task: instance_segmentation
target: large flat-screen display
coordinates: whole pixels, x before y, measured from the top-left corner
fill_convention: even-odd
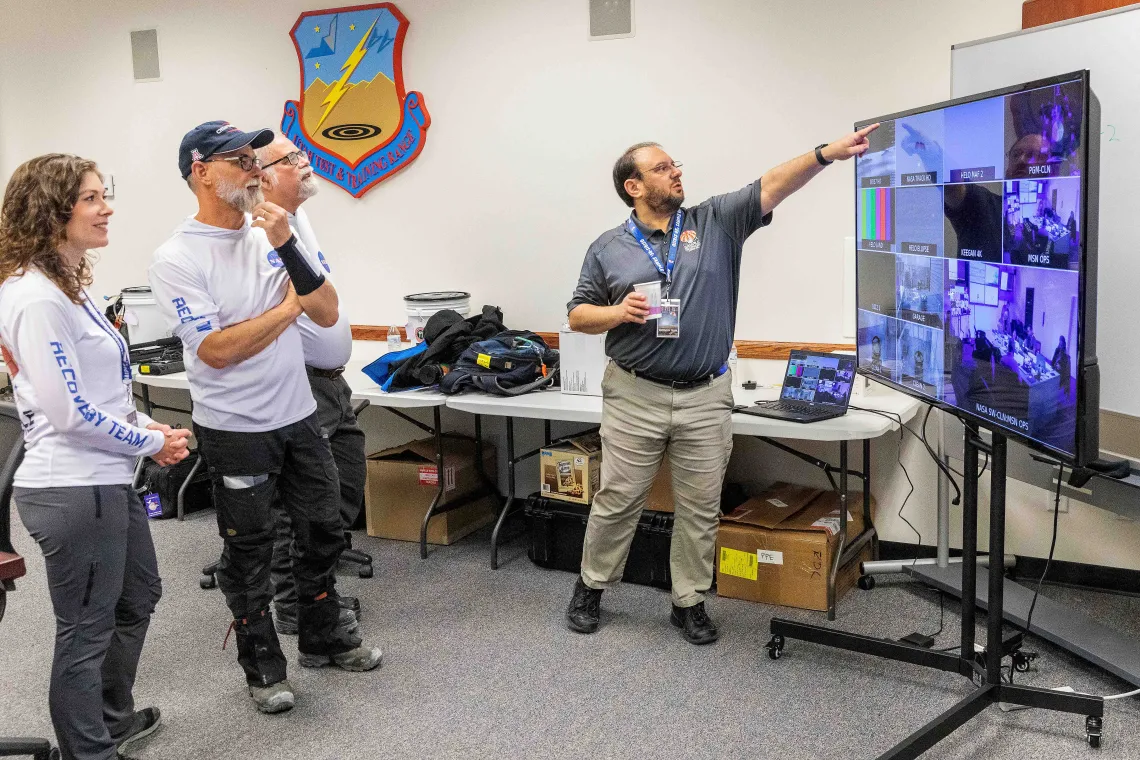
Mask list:
[[[1079,465],[1098,457],[1099,378],[1095,355],[1096,226],[1099,155],[1099,106],[1089,87],[1087,70],[856,123],[856,129],[880,122],[856,168],[858,371],[982,425],[1008,434]]]

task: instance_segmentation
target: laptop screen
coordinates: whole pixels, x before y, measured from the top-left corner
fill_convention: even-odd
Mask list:
[[[848,407],[855,371],[856,356],[795,350],[791,352],[780,398],[843,407]]]

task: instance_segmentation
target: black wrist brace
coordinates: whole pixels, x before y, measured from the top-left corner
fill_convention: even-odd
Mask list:
[[[292,281],[298,296],[305,296],[317,290],[325,281],[324,275],[313,271],[298,247],[296,235],[292,235],[286,243],[275,249]]]

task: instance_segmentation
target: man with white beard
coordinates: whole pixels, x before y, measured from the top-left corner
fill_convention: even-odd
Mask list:
[[[272,597],[269,574],[274,538],[273,504],[278,500],[289,513],[297,538],[295,571],[298,593],[299,663],[307,668],[334,665],[350,671],[369,671],[381,664],[381,649],[363,646],[359,637],[340,622],[334,570],[344,545],[335,463],[328,442],[322,437],[308,380],[296,320],[304,313],[317,325],[330,328],[339,318],[337,293],[321,273],[320,261],[293,234],[285,210],[262,199],[260,163],[253,151],[272,142],[272,130],[244,132],[226,122],[200,124],[184,136],[179,150],[179,169],[198,201],[198,214],[185,220],[156,252],[149,274],[156,300],[174,334],[182,341],[193,406],[194,433],[212,481],[219,531],[225,543],[216,575],[233,617],[239,661],[246,675],[250,695],[260,712],[277,713],[294,707],[294,695],[270,612]]]
[[[346,532],[355,523],[363,505],[366,476],[365,434],[358,426],[352,403],[352,391],[342,374],[353,350],[349,318],[342,312],[333,327],[321,327],[305,314],[297,319],[310,387],[317,404],[317,419],[322,433],[329,441],[337,469],[342,523]],[[332,269],[322,250],[302,204],[318,192],[319,186],[306,154],[283,135],[278,135],[270,144],[255,151],[262,164],[262,189],[266,200],[286,210],[292,230],[306,250],[317,257],[328,282]],[[274,592],[274,619],[277,632],[284,635],[297,635],[297,589],[293,574],[294,536],[287,511],[276,509],[277,537],[274,548],[271,575]],[[360,609],[354,598],[341,596],[341,621],[352,628],[356,621],[352,611]]]

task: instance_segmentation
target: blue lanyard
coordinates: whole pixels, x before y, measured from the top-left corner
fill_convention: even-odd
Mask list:
[[[663,265],[660,258],[631,217],[627,222],[627,228],[648,256],[659,274],[665,276],[667,284],[671,284],[684,215],[684,211],[678,208],[673,221],[673,230],[667,262]]]
[[[125,342],[113,327],[106,319],[106,317],[91,305],[89,296],[84,290],[84,311],[114,342],[120,353],[121,375],[124,383],[132,383],[132,376],[129,359],[129,354],[124,346]]]

